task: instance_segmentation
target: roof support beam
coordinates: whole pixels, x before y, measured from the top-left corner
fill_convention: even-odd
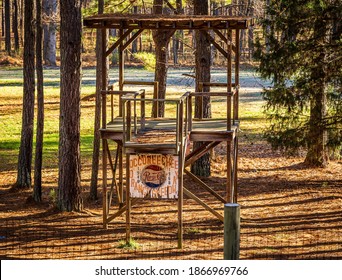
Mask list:
[[[227,38],[219,31],[221,30],[215,29],[212,30],[220,37],[223,42],[227,43]],[[236,51],[236,47],[232,42],[232,49],[235,54]],[[236,29],[237,31],[238,33],[238,29]]]
[[[200,31],[206,36],[210,43],[214,45],[218,51],[220,51],[222,55],[226,58],[228,57],[228,54],[227,53],[215,40],[207,31],[203,30]]]
[[[106,57],[110,55],[129,35],[133,30],[134,29],[128,29],[125,33],[121,35],[119,39],[106,51]]]
[[[133,41],[139,37],[144,30],[145,29],[141,29],[139,30],[124,44],[122,48],[122,51],[126,49]]]

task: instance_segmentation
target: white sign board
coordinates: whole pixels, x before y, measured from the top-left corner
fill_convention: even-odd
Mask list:
[[[129,183],[130,187],[130,196],[134,198],[148,198],[171,199],[178,198],[178,156],[158,154],[139,154],[137,155],[130,155],[129,165],[130,169]]]

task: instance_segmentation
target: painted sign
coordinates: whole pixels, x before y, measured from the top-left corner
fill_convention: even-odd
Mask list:
[[[178,156],[158,154],[140,154],[136,155],[130,155],[129,166],[130,164],[130,196],[136,198],[149,198],[170,199],[174,199],[178,197]]]

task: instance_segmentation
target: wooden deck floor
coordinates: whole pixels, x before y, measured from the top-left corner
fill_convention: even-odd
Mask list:
[[[192,128],[190,131],[190,141],[231,141],[235,136],[238,127],[238,123],[232,126],[231,130],[227,131],[227,123],[226,119],[207,119],[203,120],[193,120],[192,124]],[[140,143],[144,141],[143,139],[149,139],[150,144],[155,142],[151,141],[151,137],[159,140],[155,141],[166,142],[176,141],[176,119],[162,119],[146,118],[145,129],[141,130],[139,119],[137,125],[138,134],[135,138]],[[101,137],[107,139],[122,140],[123,124],[122,118],[117,118],[108,123],[106,129],[101,129]]]

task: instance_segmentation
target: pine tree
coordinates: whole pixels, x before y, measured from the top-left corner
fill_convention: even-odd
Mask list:
[[[34,0],[24,0],[24,17],[25,25],[24,40],[23,73],[24,77],[23,94],[22,125],[20,145],[18,160],[18,165],[17,180],[14,187],[20,189],[30,188],[32,184],[31,177],[31,168],[33,144],[34,107],[35,91],[35,76],[34,72],[35,68],[35,43],[34,20]]]
[[[83,205],[81,190],[81,170],[80,147],[80,96],[81,74],[81,49],[82,41],[81,0],[60,0],[60,5],[61,23],[60,28],[61,60],[60,112],[60,119],[59,160],[58,197],[58,208],[63,211],[82,211]]]
[[[301,1],[291,0],[283,0],[279,1],[269,1],[269,5],[266,9],[266,16],[261,23],[265,32],[266,47],[260,39],[257,43],[256,57],[260,60],[259,71],[263,78],[270,79],[273,83],[271,89],[265,89],[263,95],[266,101],[266,110],[271,124],[266,131],[265,135],[274,148],[281,148],[288,152],[294,152],[303,147],[308,151],[304,162],[312,166],[319,166],[323,167],[327,165],[330,151],[341,152],[342,104],[341,88],[342,80],[342,27],[340,19],[342,18],[342,2],[338,0],[305,0]]]

